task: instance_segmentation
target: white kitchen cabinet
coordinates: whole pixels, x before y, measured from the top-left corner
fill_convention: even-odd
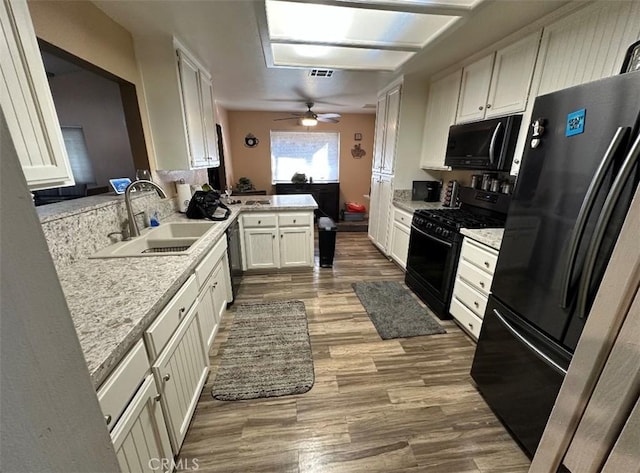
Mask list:
[[[290,267],[313,267],[314,263],[313,218],[313,211],[298,211],[273,213],[253,212],[241,216],[241,228],[244,238],[243,257],[245,269],[285,268]]]
[[[26,1],[22,0],[2,0],[0,4],[0,29],[2,36],[0,43],[0,53],[2,57],[0,64],[0,103],[27,182],[31,190],[74,185],[74,180],[56,112]]]
[[[390,256],[404,269],[406,269],[410,236],[410,228],[412,219],[412,215],[410,213],[396,207],[393,207],[393,222],[391,231]]]
[[[208,374],[208,357],[203,343],[200,322],[200,312],[206,308],[196,303],[186,315],[175,333],[152,367],[152,371],[157,384],[160,388],[161,402],[169,434],[172,449],[175,455],[179,452],[200,394]]]
[[[173,459],[173,455],[166,425],[160,405],[160,397],[153,376],[147,375],[142,385],[117,424],[111,432],[111,437],[122,472],[171,472],[169,460]]]
[[[456,123],[473,121],[515,113],[525,109],[536,62],[540,37],[540,32],[536,32],[511,45],[497,51],[477,61],[463,69]]]
[[[478,339],[487,303],[494,271],[498,256],[498,251],[488,246],[478,242],[468,237],[464,237],[449,311],[457,323],[476,340]]]
[[[381,172],[384,158],[384,144],[386,120],[386,107],[387,101],[386,94],[378,98],[377,103],[376,113],[375,132],[374,151],[372,165],[372,172]]]
[[[218,330],[219,324],[228,303],[232,302],[232,296],[229,263],[227,249],[227,240],[223,235],[196,268],[195,273],[199,289],[198,301],[200,322],[203,344],[208,354]]]
[[[393,174],[395,166],[396,150],[398,131],[400,109],[401,87],[398,85],[392,89],[387,93],[386,122],[384,144],[384,152],[381,173]]]
[[[309,247],[310,241],[312,241],[311,231],[309,227],[286,227],[279,230],[280,238],[280,267],[284,268],[289,267],[311,266]]]
[[[280,259],[279,250],[279,245],[277,239],[278,230],[275,227],[271,228],[248,228],[243,231],[244,237],[246,261],[246,270],[257,269],[278,268]]]
[[[462,78],[456,120],[457,123],[480,120],[484,118],[493,65],[495,53],[493,53],[465,67],[462,72]]]
[[[210,76],[206,70],[188,50],[176,40],[172,38],[143,37],[136,39],[135,46],[143,83],[157,168],[161,170],[177,170],[219,166],[217,142],[215,105]]]
[[[215,116],[211,81],[208,75],[186,51],[179,49],[177,50],[184,118],[189,147],[189,152],[191,168],[214,167],[219,165],[219,160],[217,146],[217,137],[215,127]]]
[[[573,86],[611,76],[619,73],[627,48],[640,37],[640,2],[598,2],[544,28],[536,75],[539,79],[533,89],[533,96],[542,95]]]
[[[389,233],[391,214],[392,190],[392,176],[381,174],[374,174],[372,178],[370,200],[370,206],[368,236],[373,242],[383,253],[387,254],[388,248]]]
[[[372,171],[387,174],[393,174],[395,166],[396,149],[400,111],[401,85],[396,85],[379,98],[377,104],[374,152]]]
[[[446,152],[449,128],[455,121],[462,74],[461,69],[438,80],[431,83],[429,92],[423,137],[421,161],[421,168],[425,169],[444,170],[450,169],[444,163]]]

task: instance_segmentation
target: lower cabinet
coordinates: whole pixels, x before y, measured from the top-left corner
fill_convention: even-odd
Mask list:
[[[313,214],[311,210],[302,212],[285,212],[275,213],[253,212],[241,216],[241,229],[244,241],[243,254],[243,265],[246,270],[257,269],[303,267],[312,267],[314,263]]]
[[[457,323],[477,341],[487,303],[498,253],[495,249],[469,238],[465,237],[463,242],[449,311]]]
[[[390,255],[403,269],[406,269],[410,236],[410,228],[412,217],[410,213],[395,207],[393,209],[393,220],[391,232]]]
[[[201,391],[209,371],[207,354],[203,345],[200,324],[200,313],[204,307],[196,303],[187,314],[160,356],[152,366],[152,370],[157,384],[160,388],[160,400],[166,421],[172,449],[175,455],[179,452]]]
[[[392,188],[392,176],[379,174],[372,175],[370,200],[369,225],[368,236],[378,248],[386,254],[388,252],[389,236],[389,225],[391,214]]]
[[[122,472],[170,472],[171,468],[164,459],[171,459],[173,456],[167,429],[159,402],[161,398],[152,375],[147,375],[142,385],[111,433],[111,437]]]

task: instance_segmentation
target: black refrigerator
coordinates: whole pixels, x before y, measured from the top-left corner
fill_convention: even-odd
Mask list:
[[[592,304],[639,179],[640,72],[631,72],[538,97],[535,102],[521,168],[510,204],[504,234],[487,307],[472,367],[471,374],[485,400],[529,455],[534,455]]]

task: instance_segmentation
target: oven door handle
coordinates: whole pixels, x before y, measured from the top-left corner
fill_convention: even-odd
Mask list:
[[[428,234],[423,231],[412,225],[411,229],[416,232],[428,238],[444,245],[450,248],[454,245],[453,244],[449,242],[447,242],[438,238]]]

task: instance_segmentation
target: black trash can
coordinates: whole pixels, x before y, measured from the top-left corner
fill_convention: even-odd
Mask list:
[[[331,218],[325,217],[320,217],[318,221],[319,255],[320,267],[327,268],[332,267],[334,258],[337,226]]]

